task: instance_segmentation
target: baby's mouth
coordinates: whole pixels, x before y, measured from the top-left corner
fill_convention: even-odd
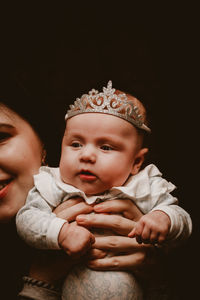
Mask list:
[[[80,178],[85,181],[93,181],[97,179],[97,176],[91,172],[87,170],[81,170],[79,173]]]
[[[81,170],[80,174],[93,175],[95,175],[91,172],[86,170]]]

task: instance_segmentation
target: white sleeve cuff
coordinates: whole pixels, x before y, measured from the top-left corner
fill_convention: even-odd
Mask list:
[[[160,205],[151,210],[153,211],[158,210],[162,211],[168,215],[171,221],[171,225],[167,240],[168,239],[169,240],[177,241],[177,240],[181,241],[185,240],[191,235],[192,229],[192,222],[189,214],[183,209],[179,206],[175,205],[168,206]]]
[[[61,249],[58,243],[58,239],[59,233],[64,223],[67,223],[67,221],[63,219],[57,217],[51,220],[53,221],[50,224],[49,228],[48,228],[46,237],[47,247],[50,249]]]

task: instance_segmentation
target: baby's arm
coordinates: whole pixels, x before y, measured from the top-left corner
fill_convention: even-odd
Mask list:
[[[177,198],[173,197],[171,194],[175,187],[160,176],[154,176],[150,178],[150,188],[151,192],[147,199],[148,206],[148,210],[144,216],[142,217],[140,222],[136,225],[137,229],[137,234],[133,228],[129,236],[138,236],[137,240],[144,243],[149,239],[151,243],[162,243],[166,240],[168,246],[173,247],[181,244],[184,240],[188,239],[192,231],[192,223],[191,219],[189,215],[184,209],[177,205],[178,203]],[[139,234],[143,240],[141,241]],[[149,230],[153,232],[147,231]]]
[[[60,249],[58,242],[58,235],[61,228],[66,221],[57,217],[52,211],[54,207],[47,202],[40,194],[35,187],[30,190],[27,198],[26,203],[18,212],[16,219],[17,230],[20,237],[24,240],[31,246],[40,249]]]
[[[41,249],[58,249],[62,248],[70,252],[67,253],[72,255],[84,252],[87,250],[94,240],[93,235],[86,229],[80,226],[74,224],[70,224],[64,219],[57,217],[55,213],[52,212],[53,206],[48,203],[40,194],[35,187],[29,192],[26,203],[19,211],[16,218],[17,230],[20,236],[31,246]]]
[[[135,237],[138,243],[158,244],[162,244],[166,239],[170,229],[171,223],[169,216],[164,212],[159,210],[155,210],[151,212],[141,217],[141,218],[136,224],[132,231],[127,235],[130,237]]]

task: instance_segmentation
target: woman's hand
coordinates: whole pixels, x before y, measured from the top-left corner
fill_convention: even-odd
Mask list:
[[[93,207],[85,203],[82,198],[72,198],[74,199],[70,199],[64,202],[55,208],[53,212],[55,213],[57,217],[67,220],[69,222],[74,221],[78,215],[83,214],[88,214],[92,212],[93,211]]]
[[[152,247],[149,245],[138,244],[135,238],[131,238],[127,237],[130,229],[134,226],[135,222],[122,216],[118,215],[95,214],[91,215],[81,215],[76,218],[78,224],[84,226],[89,227],[93,227],[110,229],[117,233],[121,236],[110,235],[112,236],[98,236],[95,238],[95,242],[92,246],[93,250],[91,250],[91,259],[88,264],[89,267],[96,270],[130,270],[135,271],[142,267],[147,261],[147,252],[150,252]],[[112,252],[112,256],[105,256],[105,255]],[[103,253],[105,254],[103,258],[102,257]]]
[[[94,206],[93,209],[97,214],[77,215],[76,220],[79,225],[91,228],[91,227],[109,229],[113,231],[118,234],[127,236],[129,232],[133,229],[136,221],[143,215],[137,207],[132,201],[123,199],[125,200],[112,200],[104,202]]]
[[[96,213],[107,213],[120,214],[124,216],[124,217],[132,220],[136,222],[137,221],[143,216],[143,215],[136,205],[130,200],[122,199],[123,200],[118,199],[116,200],[111,200],[103,202],[94,206],[93,209]]]
[[[79,215],[76,217],[76,221],[78,225],[83,226],[89,228],[102,228],[111,230],[118,234],[127,236],[130,231],[131,230],[132,230],[135,224],[135,222],[129,219],[122,217],[124,216],[116,215],[105,214],[101,213],[103,214]]]
[[[138,272],[140,270],[145,269],[145,265],[148,264],[148,265],[153,263],[154,259],[153,255],[154,249],[151,245],[143,245],[138,244],[136,240],[121,236],[110,236],[108,237],[96,237],[96,241],[93,245],[94,250],[91,250],[91,255],[92,259],[88,262],[88,266],[93,269],[98,270],[125,270],[125,271],[129,270],[134,272]],[[108,255],[101,258],[102,254],[99,250],[105,252],[112,253],[112,257]]]
[[[94,227],[99,228],[110,229],[121,236],[117,236],[113,235],[104,237],[96,237],[96,241],[93,245],[93,249],[91,252],[91,257],[88,263],[89,267],[95,270],[130,270],[139,274],[140,272],[145,273],[147,269],[155,263],[155,248],[150,245],[138,244],[135,238],[130,238],[127,236],[130,229],[134,227],[135,221],[138,221],[142,214],[133,202],[129,200],[110,200],[112,201],[107,201],[94,206],[93,208],[96,214],[82,215],[77,216],[76,220],[78,224],[90,228]],[[113,256],[105,255],[111,252]],[[119,215],[108,214],[113,213]]]
[[[163,278],[163,254],[162,249],[156,248],[152,245],[142,244],[138,244],[135,238],[129,238],[122,236],[111,236],[107,237],[96,237],[96,240],[92,247],[97,247],[90,251],[90,256],[87,265],[90,269],[101,271],[128,271],[132,272],[140,278],[144,280],[148,280],[149,284],[151,281],[154,285],[157,281],[157,283],[162,282]],[[107,255],[112,251],[112,256]]]

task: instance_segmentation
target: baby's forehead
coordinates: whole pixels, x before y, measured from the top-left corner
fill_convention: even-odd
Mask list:
[[[96,125],[100,127],[110,123],[111,124],[113,123],[117,125],[122,124],[129,124],[129,122],[119,117],[112,114],[100,112],[84,112],[86,113],[81,113],[70,118],[66,120],[66,124],[73,123],[79,125],[79,124],[82,125],[83,123],[87,123],[87,124],[91,122],[98,124],[99,125]],[[134,126],[130,124],[132,128]]]
[[[94,132],[98,134],[112,134],[121,136],[130,134],[130,135],[134,134],[134,136],[137,132],[137,130],[134,125],[127,121],[119,117],[108,114],[100,113],[95,113],[91,112],[93,113],[85,113],[77,115],[72,117],[66,121],[66,131],[74,132],[78,133],[79,132],[84,132],[84,134],[88,135],[92,133],[93,134]]]

